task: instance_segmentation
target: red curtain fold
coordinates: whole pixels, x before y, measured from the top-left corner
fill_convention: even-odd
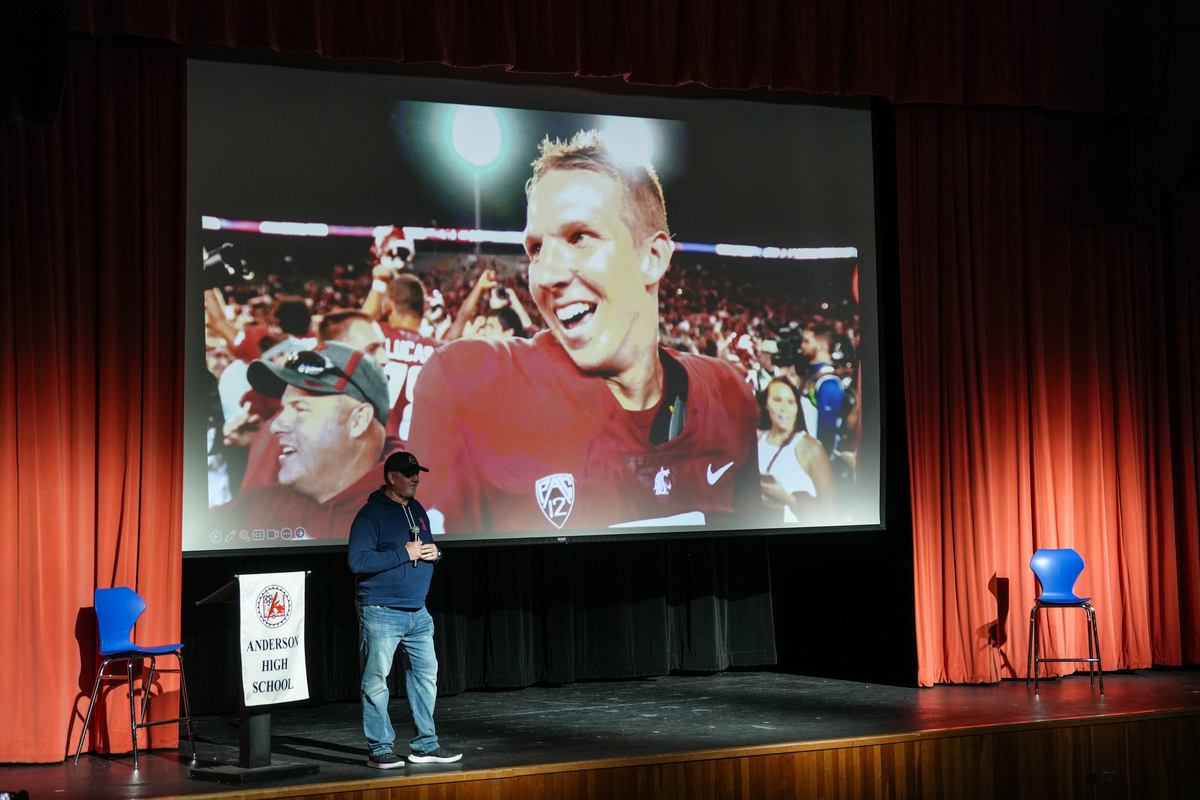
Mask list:
[[[1200,513],[1200,476],[1198,472],[1200,431],[1200,371],[1194,367],[1200,362],[1200,323],[1195,312],[1200,305],[1200,196],[1180,191],[1171,197],[1164,207],[1163,244],[1164,257],[1169,267],[1163,282],[1163,291],[1167,298],[1163,337],[1167,358],[1163,377],[1170,402],[1169,411],[1170,454],[1174,493],[1163,501],[1170,503],[1176,521],[1174,563],[1178,578],[1179,625],[1182,631],[1200,630]],[[1181,636],[1180,646],[1185,664],[1200,663],[1200,645],[1195,636]],[[1151,608],[1156,620],[1173,621],[1171,605],[1152,597]],[[1168,558],[1172,542],[1163,544],[1164,556],[1155,560],[1167,570],[1172,566]],[[1160,659],[1156,651],[1156,663],[1171,663]]]
[[[1153,3],[1139,8],[1114,0],[1015,0],[1005,3],[956,0],[827,0],[799,3],[788,0],[713,0],[630,2],[623,0],[401,0],[80,0],[75,5],[75,30],[95,35],[131,34],[189,44],[217,43],[236,48],[315,53],[336,58],[379,58],[410,63],[439,62],[459,67],[504,66],[515,71],[625,77],[630,83],[669,86],[693,82],[724,89],[767,88],[842,95],[879,95],[903,102],[1032,106],[1079,111],[1153,113],[1157,108],[1167,10]]]
[[[179,642],[182,422],[183,199],[185,168],[184,55],[177,45],[77,41],[62,116],[52,128],[17,123],[0,128],[0,481],[0,649],[0,762],[58,761],[75,749],[98,665],[92,589],[126,585],[138,590],[149,606],[135,629],[135,642]],[[127,691],[113,681],[85,749],[130,750]],[[155,681],[151,717],[168,718],[178,707],[178,676],[166,672]],[[178,739],[172,725],[153,729],[154,746],[169,746]],[[159,665],[174,670],[173,658]]]
[[[905,365],[914,515],[914,547],[920,683],[981,682],[1026,675],[1028,615],[1037,591],[1028,560],[1037,548],[1074,547],[1087,563],[1076,590],[1095,599],[1104,666],[1113,669],[1196,663],[1200,650],[1195,459],[1197,386],[1192,367],[1200,332],[1191,311],[1200,300],[1196,270],[1197,202],[1183,194],[1162,198],[1145,161],[1145,139],[1135,125],[1110,119],[1020,111],[902,108],[897,111],[897,155]],[[1051,611],[1043,645],[1061,658],[1087,654],[1082,612]]]

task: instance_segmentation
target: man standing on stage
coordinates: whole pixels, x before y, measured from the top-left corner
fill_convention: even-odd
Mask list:
[[[356,601],[360,632],[361,692],[364,731],[371,751],[367,765],[386,770],[404,765],[404,759],[392,752],[395,734],[388,712],[389,693],[387,682],[397,647],[401,648],[409,703],[415,733],[407,760],[413,763],[446,763],[461,760],[461,754],[449,752],[438,744],[433,718],[437,684],[437,662],[433,645],[434,623],[424,604],[435,565],[442,557],[441,551],[433,542],[427,512],[415,498],[421,472],[428,472],[413,454],[401,451],[388,456],[383,469],[385,484],[372,494],[355,519],[349,533],[348,564],[357,577]]]
[[[532,296],[549,328],[530,339],[478,339],[453,342],[437,350],[424,367],[414,400],[411,446],[428,452],[441,479],[428,496],[435,533],[710,525],[730,529],[756,526],[761,504],[756,449],[757,406],[746,382],[726,361],[667,350],[659,346],[659,281],[668,269],[673,251],[661,186],[651,165],[626,165],[616,160],[597,131],[585,131],[568,143],[545,141],[527,188],[528,204],[525,240]]]

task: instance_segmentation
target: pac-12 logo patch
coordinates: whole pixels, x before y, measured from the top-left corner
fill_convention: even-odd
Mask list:
[[[556,473],[537,480],[535,484],[535,494],[540,508],[548,520],[557,527],[561,529],[569,517],[572,509],[575,496],[575,479],[571,473]]]
[[[281,587],[277,585],[272,585],[265,588],[258,597],[256,603],[256,611],[263,624],[269,628],[276,628],[287,622],[293,610],[293,604],[289,594]]]

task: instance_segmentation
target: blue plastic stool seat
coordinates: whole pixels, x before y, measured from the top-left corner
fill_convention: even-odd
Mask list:
[[[131,725],[133,744],[134,768],[138,769],[137,729],[186,721],[193,761],[196,755],[181,652],[182,643],[146,646],[134,644],[130,638],[134,625],[146,608],[144,600],[129,587],[116,587],[111,589],[96,589],[94,593],[94,609],[96,614],[100,641],[99,652],[103,659],[98,670],[89,707],[74,759],[77,764],[96,701],[101,680],[122,679],[122,675],[104,675],[104,669],[113,661],[125,661],[129,693]],[[184,714],[179,718],[146,722],[145,718],[156,666],[156,656],[175,655],[179,662],[180,682]],[[150,669],[146,680],[140,719],[134,712],[133,665],[150,658]]]
[[[1036,694],[1038,690],[1038,664],[1045,662],[1088,662],[1089,677],[1093,686],[1099,681],[1100,693],[1104,694],[1095,610],[1090,603],[1091,597],[1081,598],[1074,594],[1074,586],[1085,565],[1081,556],[1072,548],[1058,549],[1039,549],[1033,555],[1030,564],[1042,587],[1042,592],[1038,597],[1030,615],[1029,642],[1027,665],[1027,685],[1032,674]],[[1038,654],[1039,643],[1037,611],[1042,608],[1068,608],[1081,607],[1086,613],[1089,653],[1087,658],[1040,658]]]
[[[100,652],[104,656],[116,656],[129,654],[154,655],[170,654],[180,649],[183,645],[179,643],[165,645],[141,647],[137,646],[116,651],[110,653]]]

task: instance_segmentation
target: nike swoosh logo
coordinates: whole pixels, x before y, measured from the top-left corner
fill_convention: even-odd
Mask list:
[[[733,460],[714,472],[711,463],[707,466],[707,481],[709,485],[713,485],[733,466],[734,462]]]

